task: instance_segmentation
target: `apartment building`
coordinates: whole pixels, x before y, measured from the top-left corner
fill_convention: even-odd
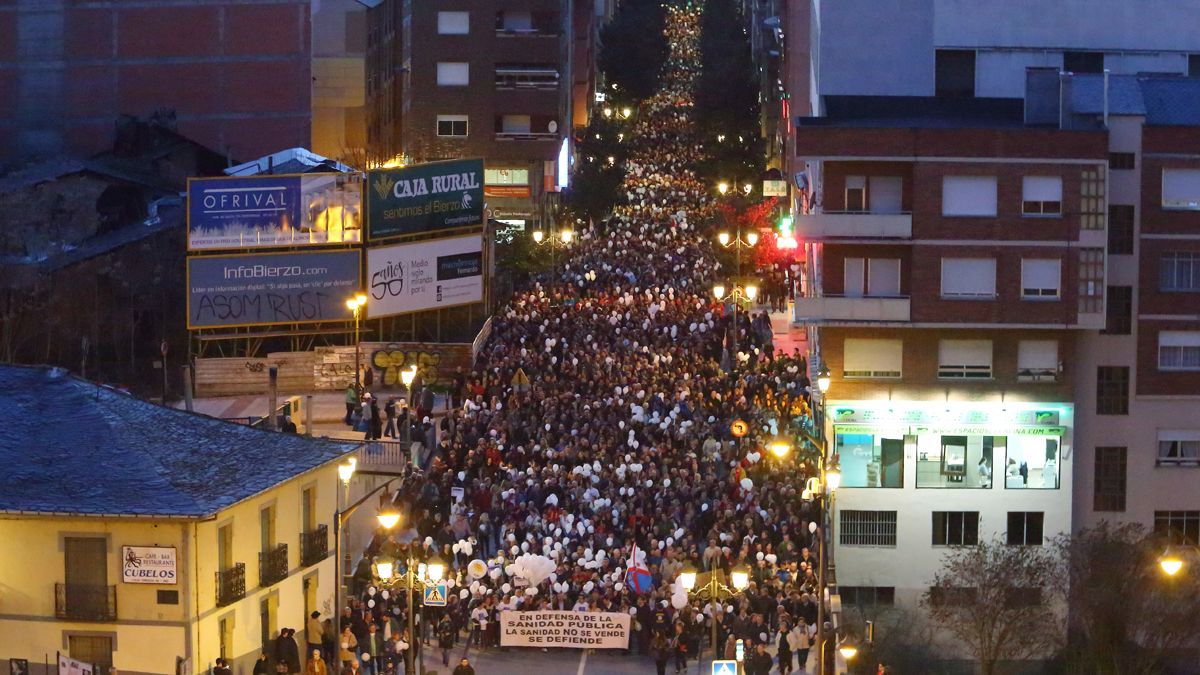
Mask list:
[[[1078,420],[1076,348],[1079,333],[1104,329],[1108,137],[1102,130],[1041,128],[1026,123],[1022,100],[913,97],[828,96],[823,117],[797,119],[796,142],[811,189],[793,225],[806,257],[805,293],[794,302],[795,320],[833,376],[825,406],[825,433],[843,471],[834,524],[838,582],[852,603],[867,597],[915,606],[947,546],[998,540],[1014,545],[1041,546],[1058,533],[1071,531]]]
[[[110,668],[129,673],[193,673],[207,671],[223,656],[238,673],[249,673],[258,655],[284,627],[295,628],[301,645],[310,612],[331,616],[336,578],[332,521],[342,487],[336,465],[359,445],[266,431],[155,405],[51,368],[0,366],[0,406],[6,421],[0,440],[0,458],[13,478],[0,495],[0,537],[11,544],[0,551],[0,576],[4,581],[4,612],[0,619],[0,660],[27,659],[31,675],[51,675],[43,660],[57,653],[97,666],[97,675],[107,675]]]
[[[1107,318],[1103,330],[1082,332],[1077,346],[1077,485],[1075,507],[1077,526],[1093,525],[1101,520],[1138,522],[1180,543],[1200,544],[1200,330],[1200,161],[1200,79],[1179,77],[1079,75],[1062,77],[1053,72],[1040,74],[1051,105],[1043,113],[1069,128],[1108,129],[1109,219],[1107,250]]]
[[[419,162],[460,157],[484,157],[486,164],[485,193],[491,218],[525,226],[551,219],[557,192],[567,184],[573,128],[585,125],[593,94],[597,10],[592,0],[516,0],[425,2],[410,0],[385,0],[368,14],[368,146],[373,156],[400,156],[406,161]]]

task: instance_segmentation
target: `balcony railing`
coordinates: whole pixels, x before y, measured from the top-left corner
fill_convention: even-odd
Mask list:
[[[823,296],[797,298],[794,305],[794,321],[799,322],[841,321],[848,322],[909,322],[911,313],[910,299],[906,297],[855,297]]]
[[[288,553],[288,546],[284,542],[271,549],[259,554],[259,576],[260,586],[265,587],[272,585],[286,578],[289,572]]]
[[[801,214],[796,217],[794,227],[796,237],[802,239],[837,238],[882,238],[909,239],[912,235],[912,215],[908,213],[834,212],[821,212],[819,213]]]
[[[235,563],[231,568],[216,573],[217,598],[216,603],[218,607],[231,604],[245,597],[246,592],[245,575],[245,563]]]
[[[325,559],[328,555],[328,538],[327,533],[328,529],[326,525],[320,524],[312,531],[301,533],[301,564],[306,567],[313,565]]]
[[[558,136],[557,132],[504,131],[498,131],[495,136],[498,141],[540,140],[556,140]]]
[[[77,584],[55,584],[55,609],[57,618],[82,621],[115,621],[117,617],[116,586]]]

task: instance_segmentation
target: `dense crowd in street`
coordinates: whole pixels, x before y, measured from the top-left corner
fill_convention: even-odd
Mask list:
[[[372,582],[371,559],[384,551],[401,561],[439,556],[449,562],[449,606],[425,612],[417,640],[441,650],[445,664],[458,641],[469,640],[471,650],[499,647],[499,611],[542,609],[625,612],[633,616],[630,653],[650,656],[660,672],[683,669],[705,645],[715,621],[720,652],[731,657],[737,639],[747,644],[747,674],[804,669],[816,619],[816,511],[800,497],[806,477],[814,471],[799,451],[780,458],[764,449],[772,437],[794,439],[811,426],[804,356],[774,350],[769,319],[715,300],[710,291],[721,267],[714,254],[713,233],[694,225],[715,208],[715,196],[692,170],[705,150],[690,121],[690,93],[699,71],[699,9],[672,7],[666,25],[671,50],[659,94],[644,103],[627,131],[633,147],[621,203],[609,220],[580,231],[568,257],[515,295],[494,317],[492,334],[471,372],[454,377],[452,410],[441,419],[426,419],[433,411],[417,410],[413,439],[426,445],[424,466],[413,467],[393,499],[403,521],[393,533],[380,529],[360,562],[350,602],[337,625],[320,626],[326,643],[308,645],[350,672],[404,672],[404,653],[416,644],[407,631],[407,599]],[[712,604],[680,592],[678,577],[685,564],[706,571],[752,568],[747,590]],[[531,586],[513,562],[526,553],[548,558],[554,572]],[[646,570],[650,588],[630,582],[631,567]],[[730,427],[736,419],[747,423],[744,437]],[[739,355],[728,356],[734,329]]]

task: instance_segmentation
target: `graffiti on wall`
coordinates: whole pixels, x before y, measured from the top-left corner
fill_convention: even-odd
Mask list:
[[[397,345],[390,345],[371,353],[370,364],[382,373],[382,386],[387,387],[402,386],[401,371],[416,365],[420,375],[427,377],[432,374],[435,378],[437,366],[441,363],[443,355],[441,351],[421,349],[405,349]]]

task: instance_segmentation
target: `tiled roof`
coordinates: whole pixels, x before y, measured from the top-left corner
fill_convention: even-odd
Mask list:
[[[127,394],[73,377],[61,370],[47,367],[0,366],[0,461],[4,468],[4,488],[0,490],[0,512],[17,512],[184,517],[206,516],[352,452],[358,445],[255,429],[149,403]]]

